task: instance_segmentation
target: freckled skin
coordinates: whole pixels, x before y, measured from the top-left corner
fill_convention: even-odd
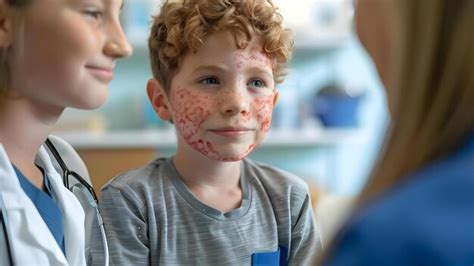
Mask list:
[[[236,161],[241,160],[247,156],[259,143],[252,143],[244,150],[232,156],[225,156],[221,154],[214,148],[214,144],[209,141],[203,140],[200,136],[203,124],[210,115],[212,111],[213,104],[209,97],[200,93],[191,91],[184,88],[178,88],[172,90],[171,101],[175,115],[175,124],[178,131],[186,143],[205,156],[217,161]],[[258,130],[262,133],[262,138],[268,132],[271,122],[273,106],[273,101],[274,91],[272,94],[259,97],[252,100],[251,104],[250,111],[238,116],[240,125],[247,125],[251,120],[255,116],[259,126]]]
[[[253,47],[249,53],[244,52],[246,51],[240,50],[236,53],[234,57],[234,61],[238,69],[241,69],[243,66],[252,62],[257,64],[259,66],[263,67],[267,66],[271,64],[270,60],[266,54],[260,49],[256,47]]]
[[[213,160],[226,162],[242,160],[261,142],[268,131],[271,123],[275,91],[271,88],[250,88],[243,77],[237,77],[237,86],[225,88],[220,88],[212,92],[191,87],[191,88],[180,86],[171,89],[170,102],[174,116],[174,122],[178,132],[186,143],[203,155]],[[267,67],[272,64],[267,55],[257,48],[253,48],[246,52],[240,48],[232,58],[232,64],[238,69],[251,64],[261,67]],[[240,139],[229,139],[229,144],[223,144],[222,139],[209,132],[207,126],[228,126],[229,124],[248,127],[255,130],[253,137],[246,136]],[[240,111],[232,114],[226,114],[221,111],[222,106],[226,106],[229,102],[242,104]],[[243,101],[249,101],[248,106]],[[214,121],[210,123],[206,124],[206,121]]]
[[[260,125],[260,131],[264,134],[266,134],[269,130],[271,124],[273,108],[273,101],[275,92],[273,92],[272,95],[265,96],[260,98],[254,99],[252,104],[254,109],[256,110],[257,118],[257,120]]]

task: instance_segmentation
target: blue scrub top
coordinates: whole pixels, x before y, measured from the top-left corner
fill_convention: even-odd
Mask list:
[[[406,182],[394,188],[379,199],[358,212],[343,229],[337,239],[337,244],[324,265],[362,265],[366,266],[375,265],[431,265],[474,265],[474,134],[472,134],[468,142],[454,154],[438,161],[423,169],[408,178]]]
[[[54,237],[57,243],[65,254],[64,232],[64,228],[63,215],[62,211],[55,200],[53,191],[47,175],[44,174],[44,170],[39,167],[42,172],[44,177],[45,191],[39,189],[35,186],[14,166],[14,169],[16,173],[22,188],[34,204],[50,231]]]

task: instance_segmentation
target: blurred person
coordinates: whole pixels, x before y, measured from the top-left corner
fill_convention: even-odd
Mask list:
[[[358,206],[353,215],[335,238],[326,252],[322,265],[474,265],[474,33],[474,0],[357,0],[356,21],[358,34],[362,43],[372,57],[387,93],[388,105],[392,120],[380,158],[358,200]]]

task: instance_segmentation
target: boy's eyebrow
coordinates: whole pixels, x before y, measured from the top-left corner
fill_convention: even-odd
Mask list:
[[[267,78],[269,78],[273,79],[273,71],[268,71],[267,69],[260,67],[254,66],[249,68],[245,71],[252,73],[256,73],[258,74],[267,76]]]
[[[271,69],[269,67],[267,70],[267,68],[262,67],[258,66],[251,66],[246,69],[249,71],[260,72],[269,73],[268,69],[271,73]]]

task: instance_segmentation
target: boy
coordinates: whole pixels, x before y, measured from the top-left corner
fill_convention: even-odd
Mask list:
[[[211,0],[192,0],[188,1],[168,1],[163,4],[160,14],[154,18],[149,44],[154,78],[147,83],[147,94],[158,116],[173,123],[176,128],[178,141],[175,156],[169,159],[159,158],[144,167],[121,174],[102,189],[101,209],[110,247],[111,263],[123,265],[152,264],[195,265],[277,265],[282,264],[305,265],[320,245],[319,235],[314,223],[307,186],[297,177],[269,166],[256,163],[244,158],[263,140],[270,126],[272,111],[278,96],[274,83],[282,81],[284,65],[290,56],[293,44],[289,32],[282,28],[282,18],[269,0],[238,1]]]

